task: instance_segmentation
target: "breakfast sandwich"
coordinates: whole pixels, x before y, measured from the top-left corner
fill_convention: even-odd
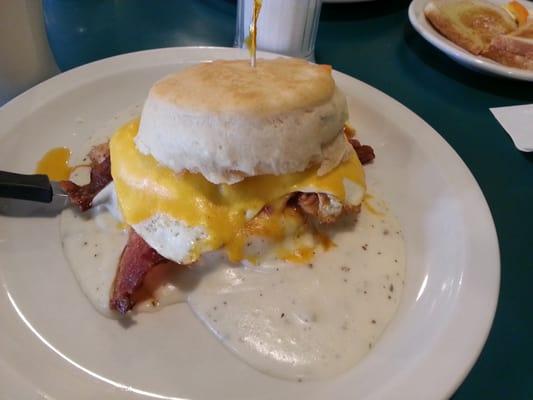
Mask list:
[[[218,61],[196,65],[163,78],[152,87],[144,105],[141,117],[118,129],[109,142],[95,147],[89,155],[91,160],[90,182],[84,186],[65,180],[62,185],[72,201],[83,211],[98,203],[108,204],[113,213],[129,230],[129,238],[120,258],[110,300],[110,308],[124,314],[135,305],[134,294],[151,268],[164,261],[192,267],[207,252],[222,251],[230,262],[259,263],[269,257],[296,263],[308,262],[317,250],[332,247],[332,241],[320,228],[334,223],[344,216],[358,214],[366,190],[365,177],[362,165],[374,159],[373,149],[359,143],[347,123],[348,115],[346,99],[334,82],[330,67],[293,59],[258,60],[255,69],[246,61]]]

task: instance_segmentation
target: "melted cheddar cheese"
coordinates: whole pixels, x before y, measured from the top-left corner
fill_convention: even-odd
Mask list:
[[[53,180],[65,180],[69,178],[73,168],[69,164],[71,153],[68,148],[58,147],[59,148],[54,148],[48,151],[39,161],[36,168],[35,173],[48,175],[49,178]]]
[[[260,218],[264,212],[253,219],[264,206],[278,203],[292,193],[299,191],[329,193],[342,202],[346,199],[345,186],[345,179],[365,188],[364,172],[355,152],[347,160],[325,175],[317,176],[317,166],[301,172],[278,176],[266,175],[251,177],[234,184],[214,184],[208,181],[201,175],[185,171],[179,174],[161,165],[152,156],[139,153],[134,141],[140,120],[136,119],[120,128],[110,140],[111,170],[119,203],[125,222],[130,225],[139,223],[157,214],[165,214],[191,227],[201,226],[206,233],[206,237],[191,249],[196,258],[203,252],[220,248],[225,246],[230,258],[235,261],[243,258],[242,248],[245,244],[247,235],[257,234],[266,236],[275,241],[281,241],[286,233],[285,220],[301,221],[279,207],[274,207],[274,214]]]

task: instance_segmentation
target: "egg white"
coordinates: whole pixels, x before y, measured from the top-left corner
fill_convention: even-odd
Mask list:
[[[166,258],[180,264],[188,264],[194,261],[193,249],[207,239],[207,231],[201,226],[190,226],[183,222],[167,215],[159,213],[131,226],[153,249]],[[110,182],[95,198],[93,204],[105,207],[118,221],[123,222],[122,216],[118,202],[114,183]],[[356,206],[360,204],[364,195],[364,189],[346,178],[343,182],[346,195],[345,203],[351,206]],[[343,205],[341,201],[331,194],[328,195],[331,202],[321,210],[322,215],[339,215],[342,210]],[[312,186],[301,190],[304,192],[313,193],[318,191]],[[257,210],[251,210],[246,214],[250,217],[256,216]]]

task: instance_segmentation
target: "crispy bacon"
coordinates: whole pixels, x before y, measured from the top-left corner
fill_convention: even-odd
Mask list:
[[[363,165],[370,163],[375,157],[374,151],[372,147],[368,145],[362,145],[358,140],[353,137],[349,137],[348,140],[356,152],[358,157],[360,161]]]
[[[151,247],[132,229],[130,229],[128,241],[121,255],[113,286],[110,302],[110,308],[124,315],[135,305],[132,299],[133,292],[140,287],[147,272],[154,266],[167,260]]]
[[[60,186],[68,195],[71,203],[76,204],[81,211],[85,211],[91,207],[94,198],[106,185],[112,181],[111,171],[111,167],[108,142],[94,147],[89,154],[91,162],[90,183],[80,186],[71,181],[61,181]]]
[[[341,214],[355,214],[359,212],[360,206],[351,206],[343,203],[341,212],[334,212],[328,207],[331,201],[328,195],[321,193],[306,193],[298,192],[293,195],[289,203],[297,206],[303,214],[317,218],[318,222],[327,224],[335,222]],[[345,126],[344,132],[348,141],[353,147],[362,165],[367,164],[376,158],[372,147],[367,145],[363,145],[354,137],[355,131],[349,127]]]
[[[353,213],[357,211],[356,208],[352,207],[345,203],[345,204],[338,203],[340,207],[331,207],[332,200],[328,194],[322,193],[307,193],[299,192],[294,195],[294,199],[291,204],[295,204],[304,215],[315,217],[320,224],[330,224],[335,223],[342,214],[347,213]]]
[[[304,213],[309,215],[316,216],[318,215],[319,203],[319,199],[317,193],[298,193],[296,197],[296,203]]]

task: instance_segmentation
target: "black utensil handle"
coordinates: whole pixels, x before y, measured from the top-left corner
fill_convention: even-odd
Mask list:
[[[7,198],[27,200],[48,203],[52,202],[53,192],[48,176],[39,174],[31,175],[18,174],[4,171],[0,171],[0,197]]]

